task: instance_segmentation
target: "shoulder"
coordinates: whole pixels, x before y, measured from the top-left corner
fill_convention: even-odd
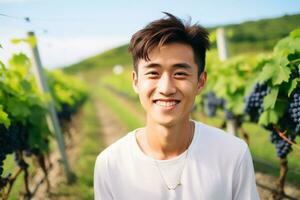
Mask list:
[[[118,140],[107,147],[102,151],[98,154],[96,161],[96,166],[107,165],[112,162],[116,160],[119,160],[122,156],[123,155],[128,152],[131,145],[131,140],[134,135],[133,131],[126,134],[126,135],[119,139]]]
[[[202,150],[205,149],[211,151],[211,153],[220,154],[225,157],[235,157],[239,160],[243,156],[248,149],[248,147],[247,143],[243,140],[233,135],[228,133],[221,129],[204,124],[200,122],[196,122],[197,127],[198,141],[202,145],[199,145]]]
[[[241,148],[247,148],[247,144],[241,139],[229,133],[228,133],[221,129],[199,122],[196,121],[196,124],[198,128],[198,133],[200,137],[204,137],[210,142],[217,144],[229,145],[234,147]]]

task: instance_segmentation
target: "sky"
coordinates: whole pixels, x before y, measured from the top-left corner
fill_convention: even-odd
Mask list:
[[[88,57],[129,42],[132,35],[137,31],[153,20],[164,17],[163,12],[168,12],[180,18],[188,20],[190,16],[192,24],[196,22],[206,27],[219,26],[229,24],[233,24],[265,18],[271,18],[281,16],[287,14],[296,14],[300,13],[300,0],[262,0],[257,2],[246,0],[155,0],[148,1],[136,0],[110,0],[110,1],[98,0],[0,0],[0,43],[2,47],[0,50],[0,60],[6,63],[13,53],[23,52],[31,57],[31,52],[27,44],[22,44],[14,45],[9,41],[14,38],[22,38],[26,37],[28,31],[34,31],[38,40],[38,46],[42,61],[43,66],[50,69],[70,65]],[[25,17],[30,17],[30,23],[24,20]]]

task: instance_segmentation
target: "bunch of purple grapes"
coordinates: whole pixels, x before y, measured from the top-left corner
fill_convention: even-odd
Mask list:
[[[223,108],[225,103],[226,102],[222,99],[217,97],[214,92],[208,92],[205,96],[204,105],[206,109],[207,115],[210,117],[214,117],[216,114],[217,108]]]
[[[6,145],[7,134],[7,130],[1,123],[0,125],[0,148],[1,146],[0,151],[0,176],[1,178],[4,169],[3,168],[4,160],[6,159],[6,155],[9,154],[9,153],[11,149]]]
[[[245,106],[244,111],[250,116],[250,120],[256,122],[257,122],[261,114],[264,110],[263,105],[263,100],[266,95],[270,92],[270,88],[268,87],[266,83],[261,84],[257,83],[256,83],[250,95],[246,97],[245,102]]]
[[[289,100],[288,111],[287,115],[290,120],[288,121],[291,129],[292,129],[295,134],[299,134],[300,132],[300,87],[298,86],[292,93]]]
[[[269,138],[271,142],[272,143],[274,144],[276,149],[276,153],[279,158],[286,158],[286,157],[292,150],[292,145],[282,138],[280,137],[278,133],[274,128],[271,127],[267,128],[267,129],[271,131],[270,138]],[[295,139],[296,135],[294,134],[289,134],[285,136],[288,137],[286,138],[292,142],[295,142]]]
[[[6,155],[11,154],[16,151],[21,151],[27,148],[27,138],[26,134],[22,131],[24,127],[21,125],[11,125],[8,129],[6,128],[1,124],[0,125],[0,152],[0,178],[3,172],[3,168],[4,160],[6,159]]]
[[[292,151],[292,147],[291,144],[286,141],[282,139],[278,141],[275,144],[277,155],[278,157],[282,158],[286,158],[287,155]],[[294,142],[295,136],[293,135],[288,135],[287,137],[290,141]]]

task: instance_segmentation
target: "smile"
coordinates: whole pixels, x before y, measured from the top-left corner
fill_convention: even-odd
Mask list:
[[[157,100],[156,100],[153,102],[157,105],[164,107],[172,107],[178,104],[180,101],[176,100],[169,101]]]

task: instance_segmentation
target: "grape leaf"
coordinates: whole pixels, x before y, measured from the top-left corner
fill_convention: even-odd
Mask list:
[[[274,64],[269,62],[268,64],[267,62],[263,68],[262,73],[259,75],[258,80],[258,81],[263,82],[261,81],[265,81],[269,79],[273,76],[275,69]]]
[[[20,101],[20,100],[15,98],[11,98],[7,103],[7,111],[13,116],[19,118],[23,118],[27,117],[30,113],[30,110],[26,102]]]
[[[292,92],[297,86],[299,79],[300,78],[294,78],[296,79],[292,80],[289,86],[288,93],[288,98]]]
[[[283,82],[287,82],[289,79],[291,71],[291,69],[287,67],[286,66],[289,62],[287,58],[283,58],[279,60],[279,67],[277,64],[274,68],[274,72],[272,76],[272,81],[273,85],[278,85],[282,83]]]
[[[25,38],[16,38],[11,40],[11,43],[16,44],[22,43],[23,42],[27,43],[33,48],[36,46],[37,42],[35,37],[33,36],[28,36],[28,37],[24,39]]]
[[[264,98],[263,104],[264,110],[267,110],[269,108],[273,109],[277,99],[279,89],[277,86],[276,88],[272,88],[271,92],[266,96]]]
[[[11,43],[14,44],[18,44],[22,42],[26,42],[25,41],[24,39],[14,38],[16,39],[11,39]]]
[[[274,110],[272,110],[268,109],[270,110],[265,110],[261,115],[259,119],[259,122],[257,122],[261,125],[267,126],[268,125],[272,123],[276,124],[277,123],[279,118],[277,114]]]
[[[276,111],[278,117],[281,118],[285,113],[286,109],[288,105],[288,101],[286,98],[285,100],[277,99],[276,103],[273,110]]]
[[[4,125],[7,129],[9,127],[11,123],[9,117],[8,119],[8,114],[7,113],[3,111],[3,107],[1,105],[0,107],[0,123],[4,124]]]
[[[9,61],[10,67],[15,68],[15,69],[22,68],[26,67],[26,68],[30,67],[31,64],[29,59],[25,54],[21,53],[17,54],[14,54],[12,58]]]

